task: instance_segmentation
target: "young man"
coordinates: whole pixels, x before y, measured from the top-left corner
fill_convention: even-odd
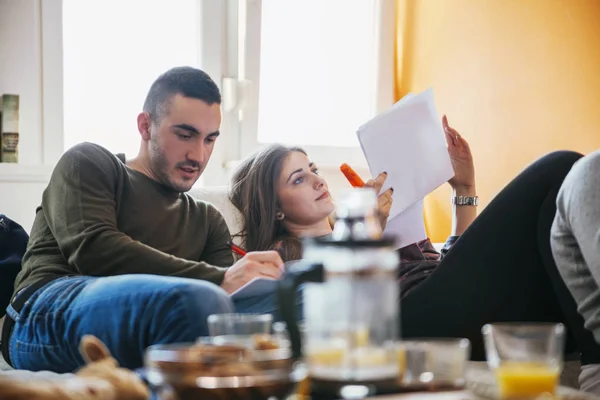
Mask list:
[[[195,341],[199,336],[207,335],[207,316],[214,313],[231,312],[272,312],[275,304],[273,297],[251,298],[234,305],[228,295],[255,277],[279,278],[283,262],[276,252],[251,252],[233,265],[229,231],[222,216],[212,205],[195,200],[187,194],[206,167],[218,137],[221,118],[219,88],[205,72],[189,67],[178,67],[165,72],[152,85],[137,120],[141,150],[136,158],[128,160],[122,155],[116,156],[100,146],[88,143],[78,145],[66,152],[56,166],[36,214],[22,269],[15,284],[16,295],[8,309],[3,334],[3,353],[16,368],[70,372],[85,364],[78,352],[78,345],[83,335],[90,334],[101,339],[123,367],[132,368],[141,367],[144,349],[153,344]]]

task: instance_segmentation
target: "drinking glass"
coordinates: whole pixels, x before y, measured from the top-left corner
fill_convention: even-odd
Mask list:
[[[470,343],[468,339],[440,338],[432,338],[430,339],[417,339],[399,342],[399,357],[402,386],[416,390],[431,391],[461,390],[465,385],[465,375],[466,365],[470,355]]]
[[[208,317],[208,324],[209,332],[210,336],[239,335],[270,334],[273,320],[272,314],[244,314],[228,313],[226,314],[213,314]]]
[[[565,334],[565,327],[561,324],[544,323],[532,324],[508,323],[488,324],[482,328],[488,366],[494,371],[498,386],[500,399],[532,399],[546,394],[555,396],[563,361],[563,353]]]

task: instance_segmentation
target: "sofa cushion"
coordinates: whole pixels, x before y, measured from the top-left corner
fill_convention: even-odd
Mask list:
[[[228,186],[209,186],[211,187],[194,188],[189,191],[190,195],[197,199],[210,203],[221,212],[232,236],[236,235],[241,231],[243,224],[243,218],[240,212],[230,201],[228,195]],[[238,245],[243,246],[243,244],[239,237],[236,237],[232,240]]]

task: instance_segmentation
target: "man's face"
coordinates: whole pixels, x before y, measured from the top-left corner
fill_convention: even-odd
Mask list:
[[[221,120],[221,112],[219,104],[208,105],[205,101],[187,97],[177,94],[171,98],[168,110],[158,122],[150,125],[150,139],[149,152],[151,172],[158,181],[178,192],[184,192],[189,191],[205,169],[213,150],[216,138],[218,137]]]

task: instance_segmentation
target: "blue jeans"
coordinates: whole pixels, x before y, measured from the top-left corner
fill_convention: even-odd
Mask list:
[[[9,354],[15,368],[39,371],[71,372],[85,364],[77,348],[81,339],[86,334],[95,335],[105,343],[122,367],[133,369],[142,367],[144,350],[150,345],[172,343],[193,342],[199,337],[208,335],[207,318],[209,314],[234,312],[253,313],[275,313],[277,306],[275,293],[233,302],[224,290],[209,282],[184,278],[149,275],[124,275],[111,277],[65,277],[51,282],[33,294],[18,314],[10,305],[6,312],[16,322],[9,344]]]

